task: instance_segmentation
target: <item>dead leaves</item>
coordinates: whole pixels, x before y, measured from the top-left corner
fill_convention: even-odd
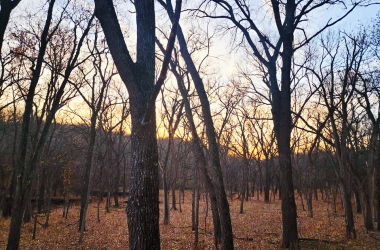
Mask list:
[[[100,218],[100,223],[97,222],[97,211],[96,206],[89,206],[87,225],[83,244],[78,243],[79,235],[77,225],[65,226],[69,223],[77,221],[79,217],[79,204],[70,208],[68,219],[62,218],[62,207],[55,208],[50,217],[50,226],[45,229],[38,227],[36,240],[32,240],[32,222],[24,225],[19,249],[125,249],[128,245],[128,230],[125,209],[125,203],[121,202],[124,206],[117,208],[111,207],[111,213],[104,213],[105,202],[101,203]],[[344,220],[342,208],[338,205],[338,214],[333,214],[327,211],[326,201],[313,201],[314,218],[310,218],[307,211],[303,211],[299,200],[297,200],[299,237],[303,239],[300,243],[302,249],[379,249],[379,242],[380,236],[379,232],[374,232],[369,235],[364,233],[361,214],[355,214],[355,225],[358,232],[358,239],[354,241],[346,241],[345,236]],[[243,214],[239,213],[240,200],[229,201],[233,228],[235,249],[280,249],[282,233],[281,202],[265,204],[263,200],[258,200],[253,196],[245,205]],[[193,249],[194,233],[191,229],[191,192],[186,192],[185,201],[182,205],[182,213],[177,210],[170,210],[170,225],[165,226],[160,222],[161,245],[162,249]],[[200,202],[199,231],[199,244],[197,249],[214,249],[213,228],[211,210],[206,218],[205,201],[201,198]],[[10,219],[0,218],[0,249],[6,248]],[[163,202],[160,202],[160,209],[163,210]]]

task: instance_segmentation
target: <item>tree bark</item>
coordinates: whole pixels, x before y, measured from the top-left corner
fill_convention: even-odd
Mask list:
[[[158,154],[156,135],[156,131],[155,116],[154,112],[151,120],[146,123],[142,123],[154,86],[155,74],[155,21],[154,0],[135,0],[137,31],[137,62],[134,63],[126,46],[115,11],[112,0],[95,0],[95,13],[102,26],[110,51],[121,78],[126,86],[130,97],[130,107],[132,123],[132,166],[127,213],[129,236],[129,249],[160,249],[159,222],[159,199]]]
[[[4,38],[5,31],[9,21],[12,10],[19,4],[21,0],[3,0],[1,1],[0,18],[0,59],[1,57],[1,51]]]
[[[293,52],[293,32],[284,37],[283,38],[283,43],[281,85],[282,90],[274,89],[272,91],[273,102],[272,105],[272,113],[273,117],[275,134],[278,144],[280,175],[281,198],[282,202],[281,205],[283,228],[283,239],[282,246],[286,248],[298,248],[298,241],[297,214],[294,193],[294,189],[292,176],[291,153],[290,142],[292,127],[291,106],[291,95],[290,91],[291,79],[291,63]],[[277,86],[277,80],[272,79],[272,86]],[[274,72],[271,73],[271,79],[275,76]]]
[[[95,13],[102,26],[112,57],[121,78],[127,88],[130,98],[130,108],[132,124],[131,138],[132,144],[132,166],[127,213],[129,236],[129,249],[160,249],[159,223],[159,193],[158,152],[156,135],[155,102],[159,89],[154,87],[155,77],[155,13],[153,0],[138,0],[134,2],[136,10],[137,38],[137,44],[136,63],[134,63],[125,43],[112,0],[95,0]],[[169,41],[167,54],[165,54],[162,73],[167,71],[166,61],[169,60],[174,43],[176,27],[179,18],[181,2],[177,0],[176,15]],[[166,74],[161,74],[157,83],[159,87],[163,84]]]

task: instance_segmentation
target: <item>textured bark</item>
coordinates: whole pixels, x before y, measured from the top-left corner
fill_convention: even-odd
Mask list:
[[[137,37],[137,43],[136,64],[132,59],[125,43],[114,8],[112,0],[95,0],[95,13],[101,24],[112,56],[121,78],[127,88],[130,98],[130,108],[132,124],[131,138],[132,144],[132,166],[127,213],[129,236],[129,249],[160,249],[159,222],[159,199],[158,154],[156,131],[154,95],[158,90],[154,89],[155,73],[155,13],[153,0],[134,0],[136,11]],[[171,49],[168,53],[170,59]],[[180,7],[181,1],[177,1]]]

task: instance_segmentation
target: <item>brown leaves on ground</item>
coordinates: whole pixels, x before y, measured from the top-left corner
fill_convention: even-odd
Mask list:
[[[33,223],[23,225],[20,245],[20,249],[124,249],[128,247],[128,231],[125,210],[126,203],[122,199],[120,208],[112,207],[110,213],[105,213],[105,203],[101,203],[100,216],[100,223],[97,222],[97,202],[90,204],[87,219],[87,229],[82,243],[78,244],[79,236],[78,229],[79,205],[73,205],[70,209],[67,221],[62,216],[62,207],[58,207],[53,210],[50,219],[49,227],[45,229],[38,225],[36,239],[32,241]],[[338,203],[338,212],[334,214],[326,201],[313,201],[314,217],[310,218],[307,211],[302,211],[301,201],[297,198],[298,216],[298,226],[301,249],[380,249],[380,232],[373,232],[365,235],[361,214],[355,214],[355,225],[358,235],[358,240],[346,241],[345,234],[344,218],[341,205]],[[250,197],[249,201],[244,203],[244,213],[240,215],[240,200],[229,201],[233,228],[235,249],[280,249],[282,232],[281,211],[281,203],[277,200],[269,204],[265,204],[262,199],[258,200],[254,197]],[[163,225],[161,220],[160,225],[161,243],[162,249],[194,249],[194,233],[191,229],[191,192],[186,192],[185,201],[182,205],[182,213],[178,210],[170,210],[170,225]],[[200,201],[199,232],[199,238],[198,249],[213,249],[213,232],[211,211],[206,215],[206,207],[205,196],[202,196]],[[10,219],[0,218],[0,249],[6,248]],[[46,218],[41,214],[39,220],[42,224]],[[163,203],[162,194],[160,206],[162,213]]]

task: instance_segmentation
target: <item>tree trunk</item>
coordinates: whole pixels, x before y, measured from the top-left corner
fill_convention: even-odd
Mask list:
[[[127,198],[126,197],[126,158],[124,155],[123,160],[123,199]]]
[[[49,221],[51,209],[51,202],[53,190],[52,189],[52,185],[53,181],[52,179],[52,175],[50,175],[49,186],[48,194],[47,209],[47,213],[45,223],[45,227],[48,227],[49,225]]]
[[[349,189],[348,185],[350,185],[347,180],[343,180],[341,183],[341,193],[342,201],[345,213],[345,215],[346,235],[347,239],[356,239],[356,233],[354,225],[353,212],[351,200],[351,193]]]
[[[137,43],[136,64],[132,59],[125,43],[112,1],[100,0],[95,0],[95,13],[102,26],[110,51],[121,78],[128,89],[130,100],[130,108],[132,124],[131,138],[132,158],[132,164],[127,213],[129,236],[129,246],[130,250],[141,249],[160,249],[159,220],[159,186],[158,153],[156,134],[156,125],[154,109],[149,121],[145,122],[145,115],[147,107],[153,92],[155,80],[155,13],[153,0],[145,0],[135,1],[137,32]]]
[[[281,198],[282,202],[281,205],[283,228],[283,241],[282,246],[286,248],[298,248],[298,241],[297,216],[292,175],[291,157],[290,144],[291,120],[290,113],[290,106],[288,112],[288,116],[285,122],[282,120],[278,123],[283,123],[277,129],[277,135],[279,156],[281,180]],[[280,127],[282,128],[280,133]],[[290,98],[289,103],[290,105]]]
[[[308,194],[307,201],[307,205],[310,218],[313,218],[313,210],[312,201],[312,197],[313,195],[311,190],[310,189]]]
[[[88,147],[84,169],[84,175],[82,178],[83,182],[81,192],[81,202],[80,213],[79,226],[78,230],[80,231],[83,224],[84,230],[86,230],[85,223],[86,218],[85,217],[86,211],[88,204],[88,200],[90,195],[91,189],[92,174],[93,164],[95,154],[94,149],[95,151],[96,137],[96,124],[98,111],[97,113],[94,107],[91,118],[90,139]],[[99,103],[102,103],[101,99]],[[99,109],[96,110],[99,111]]]
[[[302,210],[305,211],[304,203],[303,198],[304,194],[303,196],[303,193],[298,190],[297,192],[299,195],[301,199]],[[306,200],[307,198],[305,194]]]
[[[31,202],[31,198],[30,198],[28,199],[27,200],[27,201],[24,212],[23,219],[23,223],[29,223],[31,220],[32,212],[31,214],[32,207]]]
[[[378,163],[376,167],[375,166],[374,174],[375,182],[374,180],[375,197],[374,201],[375,200],[374,204],[375,204],[376,217],[377,221],[377,230],[380,230],[380,166]],[[380,153],[378,159],[380,160]]]
[[[111,204],[110,198],[111,200],[110,196],[110,192],[108,189],[107,191],[106,206],[106,213],[110,213],[110,202]]]
[[[194,177],[192,191],[192,231],[196,230],[195,229],[196,223],[195,215],[196,205],[196,200],[195,202],[196,196],[196,191],[197,179],[196,166],[194,166],[194,171],[193,175]]]
[[[179,206],[180,213],[182,213],[181,197],[181,191],[179,187],[178,192]]]
[[[195,240],[194,244],[196,249],[198,245],[198,241],[199,232],[198,234],[199,228],[199,208],[200,192],[200,186],[198,182],[198,178],[197,177],[196,184],[196,204],[195,221]]]
[[[186,64],[192,78],[201,103],[205,126],[206,126],[206,132],[209,144],[209,150],[211,158],[212,166],[213,185],[215,189],[215,192],[218,205],[222,231],[222,249],[234,249],[231,220],[228,202],[224,186],[223,175],[221,169],[219,154],[219,149],[217,144],[215,132],[208,99],[207,95],[204,88],[203,82],[193,61],[187,47],[186,40],[183,34],[180,26],[178,26],[177,37],[180,47],[181,54]],[[174,21],[173,16],[173,9],[169,0],[167,3],[167,11],[172,22]]]
[[[334,213],[337,213],[337,208],[336,204],[337,198],[337,185],[336,187],[332,186],[333,190],[332,192],[333,194],[333,207]]]
[[[358,213],[362,213],[362,209],[361,204],[359,192],[356,187],[354,190],[354,194],[356,206],[356,212]]]
[[[276,76],[276,66],[274,62],[271,62],[269,69],[272,97],[272,113],[274,124],[274,131],[278,146],[279,162],[281,186],[281,205],[283,229],[283,238],[282,247],[289,248],[298,248],[298,239],[297,216],[292,175],[291,154],[291,148],[290,143],[292,127],[291,104],[291,75],[293,51],[293,33],[286,30],[282,36],[283,44],[281,78],[281,90],[279,89]],[[286,8],[290,10],[294,7],[294,2],[288,2]],[[287,29],[292,29],[292,24],[289,23],[289,27],[284,27]],[[293,17],[286,21],[290,23]]]
[[[10,15],[13,9],[18,5],[21,0],[4,0],[1,2],[0,17],[0,59],[1,57],[1,51],[4,37],[5,31],[9,21]]]
[[[165,170],[164,169],[163,178],[163,183],[164,201],[164,207],[163,224],[165,225],[169,225],[169,204],[168,191],[167,178],[167,174]]]
[[[43,201],[44,201],[45,187],[46,174],[46,170],[45,167],[42,167],[42,174],[40,190],[39,189],[38,206],[37,213],[41,213]]]
[[[175,181],[172,185],[172,191],[171,189],[172,193],[172,207],[171,209],[177,210],[176,203],[176,197],[175,193],[176,187]]]
[[[265,203],[269,203],[270,193],[270,181],[269,164],[269,159],[265,159],[265,173],[264,182],[264,199]]]

